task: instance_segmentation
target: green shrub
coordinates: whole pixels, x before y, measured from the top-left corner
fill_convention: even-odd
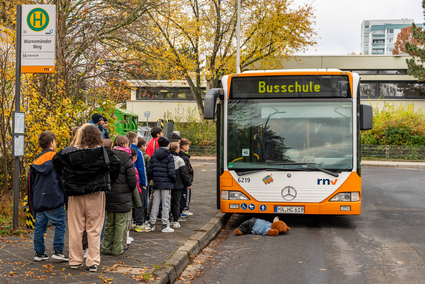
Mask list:
[[[384,106],[381,111],[376,105],[373,110],[374,114],[373,121],[373,128],[370,130],[362,132],[361,139],[361,143],[365,145],[425,145],[425,115],[421,109],[417,111],[414,110],[414,104],[412,103],[403,104],[389,103],[384,102]]]
[[[166,119],[172,119],[175,124],[175,130],[180,132],[180,136],[184,138],[189,139],[192,143],[192,145],[199,146],[212,146],[216,145],[216,123],[212,120],[204,120],[201,116],[199,111],[196,106],[192,108],[188,106],[186,109],[181,105],[183,104],[178,104],[176,108],[174,113],[167,111],[164,115]]]

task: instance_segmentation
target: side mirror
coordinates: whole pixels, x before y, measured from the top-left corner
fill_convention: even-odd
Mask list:
[[[223,94],[223,89],[219,88],[213,88],[208,91],[205,97],[204,104],[204,119],[214,119],[215,112],[216,108],[216,104],[217,98],[219,94]]]
[[[368,130],[372,129],[373,125],[373,113],[372,106],[363,104],[361,104],[360,107],[360,130]]]

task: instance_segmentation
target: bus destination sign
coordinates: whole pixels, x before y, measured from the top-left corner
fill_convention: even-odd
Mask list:
[[[348,75],[324,75],[298,76],[290,75],[288,76],[267,76],[245,77],[232,77],[230,98],[237,99],[250,99],[273,98],[351,98],[351,93]]]

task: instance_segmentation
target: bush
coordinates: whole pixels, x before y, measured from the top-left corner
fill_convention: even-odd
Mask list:
[[[178,104],[176,108],[174,114],[168,111],[164,114],[166,119],[172,119],[175,124],[175,130],[179,132],[181,137],[185,138],[191,141],[194,146],[216,146],[216,123],[212,120],[204,120],[201,116],[199,111],[196,106],[192,108],[188,106],[185,110],[182,104]]]
[[[373,119],[373,129],[363,132],[361,136],[361,143],[365,145],[425,145],[425,115],[421,109],[415,112],[413,103],[401,104],[391,103],[393,104],[385,103],[382,110],[380,110],[376,106],[373,110],[374,114]]]

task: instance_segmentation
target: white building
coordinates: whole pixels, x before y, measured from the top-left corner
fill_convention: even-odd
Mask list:
[[[413,19],[409,19],[396,20],[364,20],[361,25],[361,54],[382,55],[391,55],[395,44],[397,37],[403,27],[411,26],[414,21]],[[421,23],[416,25],[424,27]]]

